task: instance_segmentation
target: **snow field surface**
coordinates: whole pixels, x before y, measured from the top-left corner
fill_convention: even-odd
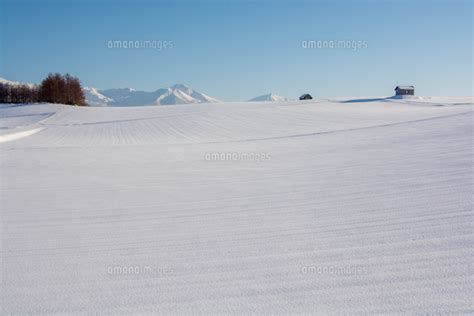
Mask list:
[[[165,107],[86,108],[47,104],[25,105],[0,105],[0,137],[9,141],[0,142],[2,314],[53,313],[174,313],[289,314],[472,313],[472,192],[472,139],[473,133],[472,98],[434,98],[366,101],[343,99],[299,101],[178,105]],[[208,159],[214,153],[231,159]],[[11,139],[11,135],[27,132],[20,138]]]

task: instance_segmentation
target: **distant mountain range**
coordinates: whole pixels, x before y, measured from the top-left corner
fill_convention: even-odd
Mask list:
[[[0,83],[3,84],[11,85],[15,86],[23,84],[28,86],[31,87],[35,86],[35,84],[29,83],[24,83],[15,81],[11,81],[3,78],[0,78]]]
[[[100,90],[93,87],[84,87],[83,90],[88,104],[92,106],[131,106],[154,105],[196,104],[201,103],[217,103],[222,101],[192,89],[182,84],[176,84],[170,87],[158,89],[151,92],[137,90],[130,88],[124,88]],[[249,100],[250,101],[287,101],[288,99],[281,96],[270,93],[271,94],[262,95]],[[35,84],[12,81],[0,78],[0,83],[12,85],[26,84],[30,86]]]
[[[169,105],[182,104],[205,103],[214,103],[221,102],[217,99],[209,96],[205,94],[192,89],[182,84],[177,84],[167,88],[163,88],[150,92],[136,90],[129,88],[115,89],[97,90],[96,88],[86,87],[83,89],[88,103],[93,106],[118,106],[151,105]]]

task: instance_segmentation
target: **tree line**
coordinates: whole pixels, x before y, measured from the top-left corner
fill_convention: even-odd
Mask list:
[[[85,98],[79,79],[68,74],[62,75],[58,73],[54,74],[50,74],[38,85],[14,84],[0,83],[0,103],[25,103],[44,102],[83,106],[87,105]]]

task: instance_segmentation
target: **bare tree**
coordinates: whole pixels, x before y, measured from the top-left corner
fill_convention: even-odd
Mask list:
[[[11,103],[11,92],[10,85],[6,84],[0,83],[0,103]]]
[[[58,103],[83,106],[87,105],[85,99],[80,82],[77,78],[73,77],[68,74],[62,75],[58,73],[54,74],[49,74],[42,82],[39,89],[39,100],[42,102]]]

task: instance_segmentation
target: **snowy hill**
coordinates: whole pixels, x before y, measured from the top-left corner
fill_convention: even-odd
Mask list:
[[[0,103],[1,223],[2,315],[48,314],[159,314],[248,315],[260,314],[363,315],[472,314],[472,257],[473,233],[472,176],[473,98],[431,98],[419,99],[346,99],[189,105],[121,107],[77,107],[54,104],[13,105]],[[168,93],[170,99],[191,96],[190,90],[169,88],[151,98]],[[132,92],[123,90],[106,95],[125,101]]]
[[[266,101],[275,102],[288,101],[288,99],[284,97],[270,93],[269,94],[258,96],[249,100],[249,102],[255,102]]]
[[[86,87],[84,89],[88,103],[94,106],[129,106],[152,105],[169,105],[182,104],[205,103],[216,103],[220,101],[181,84],[177,84],[167,88],[159,89],[152,92],[138,91],[130,88],[98,90],[93,88]]]

